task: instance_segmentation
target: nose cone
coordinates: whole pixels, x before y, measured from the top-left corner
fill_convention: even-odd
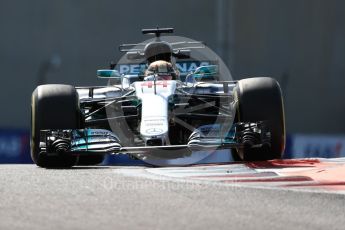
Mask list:
[[[142,136],[147,137],[157,136],[164,135],[168,132],[168,121],[167,117],[149,117],[151,118],[146,118],[141,121],[140,132]]]

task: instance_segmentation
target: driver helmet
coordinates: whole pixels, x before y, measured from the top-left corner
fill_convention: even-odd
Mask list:
[[[171,63],[166,61],[161,60],[159,61],[155,61],[150,64],[145,72],[145,80],[153,80],[154,76],[156,76],[156,80],[176,80],[179,74],[179,72],[175,69]]]

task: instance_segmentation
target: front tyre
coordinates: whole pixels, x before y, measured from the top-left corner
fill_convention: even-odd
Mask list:
[[[39,146],[40,138],[40,130],[47,129],[78,129],[81,125],[80,119],[79,98],[77,91],[72,85],[50,84],[48,85],[41,85],[36,88],[32,94],[31,111],[31,138],[30,142],[31,152],[31,157],[35,164],[41,167],[48,168],[68,168],[74,166],[77,161],[77,157],[67,153],[51,156],[40,152]]]
[[[269,147],[242,149],[237,150],[238,155],[244,160],[252,161],[253,160],[265,160],[278,159],[282,158],[285,146],[285,121],[283,101],[280,87],[277,81],[271,78],[265,77],[258,77],[254,78],[251,78],[240,80],[235,88],[235,96],[237,99],[237,122],[254,122],[263,121],[267,122],[268,128],[271,134],[271,146]]]
[[[94,154],[96,155],[80,156],[79,157],[77,164],[77,165],[84,166],[98,165],[102,163],[104,161],[105,157],[104,155],[98,155]]]

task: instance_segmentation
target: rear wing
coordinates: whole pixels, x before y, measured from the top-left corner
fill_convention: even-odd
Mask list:
[[[201,49],[205,48],[205,43],[202,41],[180,41],[178,42],[174,42],[168,43],[171,45],[174,52],[172,53],[177,54],[180,50],[197,49]],[[144,52],[144,50],[145,46],[149,43],[132,43],[128,44],[121,44],[119,47],[119,51],[122,52],[131,52],[129,51],[136,52]]]
[[[145,54],[147,57],[147,50],[149,46],[153,46],[158,50],[166,50],[162,53],[168,53],[176,58],[180,58],[182,59],[189,58],[192,49],[200,49],[205,48],[205,44],[200,41],[184,41],[170,42],[161,40],[161,34],[166,33],[173,33],[174,29],[172,28],[161,28],[157,27],[152,29],[142,29],[143,34],[155,35],[155,39],[149,42],[143,43],[123,44],[119,46],[119,52],[125,52],[128,59],[131,60],[136,60],[140,59],[145,58]]]

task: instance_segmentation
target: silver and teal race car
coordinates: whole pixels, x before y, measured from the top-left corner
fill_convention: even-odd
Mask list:
[[[64,168],[76,165],[95,165],[102,162],[106,154],[126,154],[140,160],[187,158],[201,151],[211,154],[218,150],[229,149],[236,160],[264,160],[281,158],[285,147],[285,128],[284,113],[281,89],[274,79],[266,77],[257,77],[234,81],[228,78],[227,72],[222,71],[219,60],[207,60],[205,56],[197,60],[192,54],[194,50],[206,49],[202,42],[180,41],[176,42],[165,41],[160,34],[173,32],[172,28],[143,29],[143,34],[152,34],[156,36],[147,42],[136,44],[125,44],[120,46],[126,60],[134,61],[130,63],[120,62],[116,65],[112,64],[110,68],[97,71],[97,76],[108,80],[108,85],[93,87],[77,87],[59,84],[39,85],[32,94],[31,133],[31,158],[38,166],[48,168]],[[169,79],[161,78],[159,71],[148,71],[150,64],[162,60],[169,62],[179,71]]]

